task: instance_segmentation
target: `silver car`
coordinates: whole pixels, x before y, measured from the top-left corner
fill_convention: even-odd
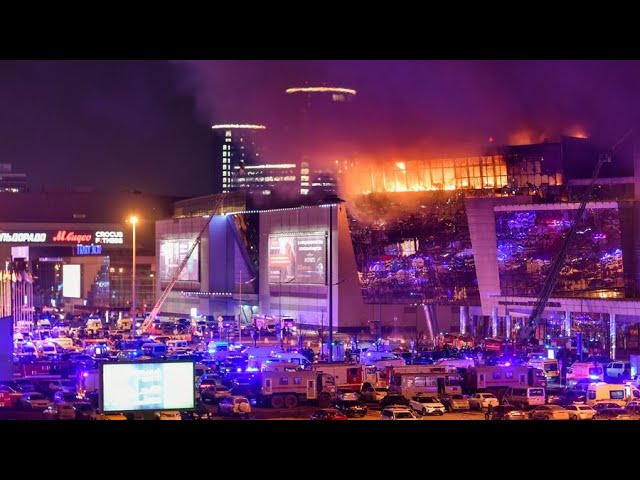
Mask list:
[[[557,405],[542,405],[532,409],[529,415],[531,419],[536,420],[570,420],[570,415],[569,411]]]

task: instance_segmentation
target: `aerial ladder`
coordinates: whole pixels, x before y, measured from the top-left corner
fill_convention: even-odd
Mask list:
[[[559,252],[550,269],[540,294],[534,306],[527,323],[519,332],[519,337],[523,342],[531,344],[535,342],[535,332],[542,319],[542,316],[547,303],[553,292],[558,280],[568,252],[584,213],[588,202],[592,195],[598,179],[602,166],[606,163],[611,163],[611,153],[606,153],[600,155],[589,184],[583,195],[575,218],[570,228]]]
[[[226,196],[223,192],[217,199],[216,204],[211,214],[199,233],[185,256],[179,265],[174,275],[163,291],[155,305],[148,316],[141,325],[140,330],[141,334],[148,333],[152,329],[153,323],[160,311],[164,303],[175,285],[193,253],[200,243],[203,235],[207,230],[211,221],[216,214],[223,203]]]

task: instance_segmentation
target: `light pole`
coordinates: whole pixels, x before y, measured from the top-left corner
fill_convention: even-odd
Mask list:
[[[242,318],[243,314],[242,297],[242,284],[243,286],[242,277],[242,272],[240,269],[239,274],[239,299],[240,311],[238,319],[239,334],[239,338],[238,343],[241,344],[242,342],[241,338],[242,336],[241,330],[242,328]],[[243,283],[248,284],[254,281],[257,277],[254,277],[249,280]]]
[[[129,218],[129,222],[132,226],[132,294],[131,317],[131,337],[134,338],[136,331],[136,262],[136,225],[138,222],[138,216],[133,215]]]
[[[283,349],[283,336],[282,315],[282,285],[290,283],[294,281],[296,277],[295,276],[285,282],[282,282],[282,276],[283,271],[281,269],[280,273],[279,292],[278,298],[279,296],[279,313],[280,335],[280,345]]]

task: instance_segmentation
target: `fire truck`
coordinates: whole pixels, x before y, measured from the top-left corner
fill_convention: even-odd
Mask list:
[[[330,375],[334,377],[337,388],[342,389],[350,389],[356,391],[360,391],[363,383],[368,382],[375,386],[380,386],[381,379],[379,374],[374,366],[369,366],[360,364],[342,363],[338,363],[324,364],[321,363],[317,364],[313,364],[313,370]]]
[[[274,371],[264,371],[259,374],[260,380],[260,389],[257,398],[258,404],[275,408],[295,408],[300,403],[311,401],[316,402],[320,408],[327,408],[337,395],[337,390],[334,377],[324,373],[305,370],[287,371],[278,370]]]

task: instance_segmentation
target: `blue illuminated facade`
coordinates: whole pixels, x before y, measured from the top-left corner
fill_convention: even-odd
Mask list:
[[[553,261],[557,256],[575,219],[578,204],[552,204],[548,205],[533,205],[519,209],[515,205],[511,211],[499,209],[495,212],[498,266],[501,295],[518,296],[535,296],[539,294],[547,277]],[[574,237],[553,293],[554,295],[599,298],[622,298],[624,293],[623,257],[619,208],[615,202],[591,204],[587,209]]]

